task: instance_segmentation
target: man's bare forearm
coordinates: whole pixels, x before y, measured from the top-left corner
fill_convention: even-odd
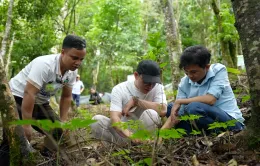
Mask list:
[[[183,104],[188,104],[194,102],[199,102],[204,103],[210,105],[214,105],[215,101],[216,103],[216,98],[212,95],[208,94],[206,95],[193,97],[191,98],[182,99],[178,99],[174,102],[176,103]]]
[[[156,111],[160,116],[165,116],[166,114],[166,108],[167,110],[166,104],[163,104],[155,102],[148,101],[144,100],[138,99],[137,106],[138,106],[144,109],[152,109]]]
[[[35,98],[34,94],[31,94],[25,91],[22,104],[21,108],[22,112],[22,119],[32,119],[32,115],[34,107]]]
[[[71,105],[71,97],[61,97],[60,104],[60,115],[61,121],[66,121],[68,118],[68,112]]]
[[[132,133],[131,131],[127,129],[123,129],[116,125],[112,127],[119,133],[117,134],[121,135],[123,137],[129,137],[133,134]],[[112,125],[116,123],[120,123],[121,121],[121,117],[122,116],[118,115],[118,113],[114,113],[110,114],[111,116],[111,121]]]

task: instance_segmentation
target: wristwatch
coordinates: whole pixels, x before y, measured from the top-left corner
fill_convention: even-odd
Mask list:
[[[137,106],[138,105],[139,97],[135,96],[132,97],[132,98],[134,102],[134,105]]]

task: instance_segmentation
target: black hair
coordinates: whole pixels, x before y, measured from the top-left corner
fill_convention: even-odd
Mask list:
[[[191,46],[185,49],[182,54],[180,58],[180,61],[179,68],[182,69],[187,66],[190,65],[197,65],[201,67],[201,68],[205,68],[207,64],[209,64],[211,56],[210,52],[205,47],[198,45],[194,46]]]
[[[86,48],[86,41],[82,38],[78,36],[74,35],[68,35],[64,38],[62,46],[62,49],[69,48],[74,48],[78,50],[84,50],[82,49]]]

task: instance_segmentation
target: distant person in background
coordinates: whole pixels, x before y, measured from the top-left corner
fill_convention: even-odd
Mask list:
[[[77,75],[75,84],[73,86],[72,93],[73,101],[76,102],[76,106],[79,107],[80,101],[80,95],[83,91],[84,89],[84,85],[82,81],[80,79],[80,75]]]
[[[95,88],[91,88],[90,91],[90,99],[89,100],[91,104],[96,105],[100,104],[101,102],[101,98],[99,94],[100,93],[96,91]]]

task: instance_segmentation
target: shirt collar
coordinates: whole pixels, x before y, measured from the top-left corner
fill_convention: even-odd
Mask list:
[[[194,82],[189,79],[189,83],[192,85],[201,86],[205,84],[210,78],[215,76],[215,74],[212,68],[212,66],[210,66],[209,70],[208,70],[205,78],[201,83],[201,84],[196,83],[198,82]]]

